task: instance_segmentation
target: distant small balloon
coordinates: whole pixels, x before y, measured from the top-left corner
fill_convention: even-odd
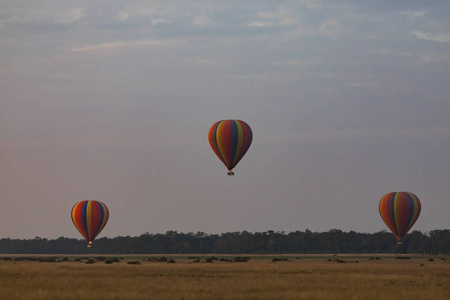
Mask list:
[[[228,169],[228,175],[234,175],[232,170],[247,152],[252,142],[253,134],[249,125],[243,121],[239,120],[221,120],[212,125],[209,131],[208,137],[210,145],[214,152]]]
[[[381,217],[387,226],[397,238],[399,244],[401,244],[401,239],[410,230],[417,220],[421,211],[421,204],[418,197],[414,194],[409,192],[391,192],[382,197],[379,204],[379,211]]]
[[[93,241],[99,233],[103,230],[109,218],[109,211],[105,204],[99,201],[91,200],[86,200],[76,203],[71,212],[72,220],[75,226],[81,234],[88,242],[88,247],[90,247]]]

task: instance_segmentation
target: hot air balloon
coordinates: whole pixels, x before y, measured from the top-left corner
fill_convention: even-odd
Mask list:
[[[91,245],[96,236],[100,233],[105,226],[107,222],[109,217],[109,213],[108,209],[105,204],[99,201],[91,200],[86,200],[76,203],[71,212],[72,220],[75,226],[82,235],[88,242],[88,246],[86,247],[91,247]]]
[[[391,192],[382,197],[379,204],[379,210],[381,217],[387,226],[397,238],[398,242],[397,244],[402,244],[401,241],[402,237],[409,231],[419,217],[421,210],[421,204],[418,198],[415,194],[408,192]]]
[[[243,157],[249,148],[252,142],[253,134],[249,125],[243,121],[239,120],[221,120],[212,125],[209,131],[208,137],[210,145],[215,153],[228,169],[228,175],[234,175],[233,169]]]

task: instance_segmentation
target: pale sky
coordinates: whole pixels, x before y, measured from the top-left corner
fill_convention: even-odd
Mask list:
[[[378,213],[378,202],[384,194],[394,191],[410,191],[419,196],[423,210],[413,230],[450,229],[450,98],[450,1],[320,1],[310,0],[288,1],[59,1],[16,1],[0,0],[0,238],[69,237],[82,238],[72,224],[70,212],[75,203],[82,200],[100,200],[111,210],[109,222],[99,237],[133,236],[169,231],[218,233],[240,231],[326,231],[333,229],[371,233],[387,229]],[[254,136],[252,145],[231,176],[210,148],[207,137],[210,126],[221,119],[242,119],[251,126]]]

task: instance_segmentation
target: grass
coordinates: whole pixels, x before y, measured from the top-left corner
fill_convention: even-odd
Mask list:
[[[68,261],[54,262],[24,261],[0,261],[0,294],[3,299],[159,299],[232,299],[236,300],[259,299],[344,299],[348,300],[393,299],[450,299],[450,262],[434,256],[434,261],[429,261],[429,257],[412,257],[408,260],[399,260],[392,256],[384,256],[377,261],[367,256],[280,256],[279,260],[272,261],[276,256],[252,256],[248,262],[226,262],[214,259],[212,264],[205,262],[207,257],[201,255],[198,264],[186,256],[172,256],[177,263],[151,262],[145,257],[127,257],[111,264],[96,260],[94,264],[85,264],[86,260],[76,262],[72,256]],[[141,264],[128,264],[127,261],[139,261]]]

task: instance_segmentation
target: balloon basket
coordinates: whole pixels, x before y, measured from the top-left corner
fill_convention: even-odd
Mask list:
[[[87,246],[87,247],[91,247],[92,245],[92,241],[89,241],[88,245]]]
[[[400,240],[399,242],[398,240],[397,245],[402,245],[403,244]]]
[[[230,176],[234,175],[234,172],[230,171],[226,174]]]

